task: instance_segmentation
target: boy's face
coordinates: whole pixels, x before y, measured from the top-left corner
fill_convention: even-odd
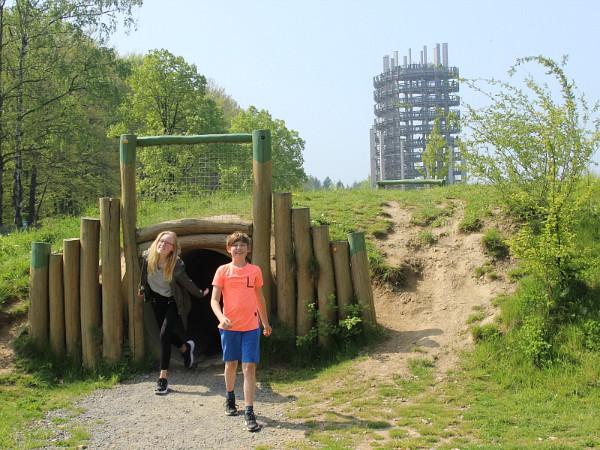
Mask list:
[[[242,241],[238,241],[227,247],[227,251],[231,254],[233,260],[245,260],[247,255],[249,251],[249,245]]]

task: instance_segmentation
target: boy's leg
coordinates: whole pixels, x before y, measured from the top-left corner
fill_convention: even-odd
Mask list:
[[[225,367],[224,371],[225,385],[227,392],[230,392],[234,390],[238,360],[234,361],[225,361]]]
[[[243,381],[244,399],[244,403],[246,407],[253,407],[255,394],[256,378],[256,363],[242,363],[242,367],[244,379]]]

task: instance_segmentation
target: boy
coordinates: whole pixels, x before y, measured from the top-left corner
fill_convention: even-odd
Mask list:
[[[242,360],[243,384],[246,429],[251,432],[260,430],[255,417],[253,408],[256,382],[255,375],[260,353],[260,319],[265,337],[270,335],[272,330],[269,324],[265,300],[262,289],[263,280],[260,268],[247,262],[247,256],[250,249],[250,239],[247,234],[238,231],[230,235],[227,240],[226,248],[232,259],[231,263],[220,266],[217,270],[212,283],[214,287],[211,299],[211,307],[219,322],[218,328],[221,335],[226,391],[225,414],[232,416],[237,415],[234,388],[238,361]],[[221,292],[223,296],[223,311],[220,306]]]

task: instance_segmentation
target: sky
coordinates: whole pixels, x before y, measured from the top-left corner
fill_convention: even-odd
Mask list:
[[[428,62],[433,63],[433,50],[437,44],[448,43],[448,65],[458,67],[461,77],[472,79],[495,77],[509,82],[508,69],[521,57],[542,55],[558,62],[567,54],[566,74],[585,95],[590,104],[600,99],[600,85],[597,80],[600,69],[598,48],[600,44],[600,0],[236,0],[144,0],[143,6],[133,12],[138,26],[128,34],[118,32],[110,43],[122,55],[164,49],[196,66],[199,73],[212,80],[245,109],[251,106],[269,111],[273,119],[281,119],[305,141],[304,166],[306,173],[322,181],[326,178],[348,185],[367,179],[370,171],[369,131],[374,122],[373,78],[383,72],[383,57],[397,51],[400,61],[411,52],[413,63],[420,63],[420,52],[427,46]],[[459,94],[463,103],[477,103],[475,94],[462,85]]]

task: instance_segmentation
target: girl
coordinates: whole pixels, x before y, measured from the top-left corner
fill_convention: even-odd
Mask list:
[[[183,356],[185,368],[190,368],[194,361],[194,350],[195,344],[193,340],[184,341],[174,330],[177,320],[181,319],[184,329],[187,328],[187,318],[191,308],[191,300],[189,294],[201,298],[207,296],[209,289],[201,291],[187,275],[184,263],[179,257],[180,250],[176,234],[171,231],[164,231],[158,235],[148,250],[144,252],[140,285],[146,300],[151,302],[160,332],[160,371],[155,392],[158,395],[168,394],[168,384],[167,380],[169,364],[171,356],[171,345],[178,347]]]

